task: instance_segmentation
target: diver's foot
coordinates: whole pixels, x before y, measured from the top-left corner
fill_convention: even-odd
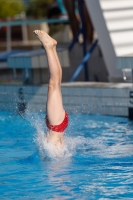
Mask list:
[[[44,48],[53,47],[57,45],[57,41],[52,38],[45,32],[41,30],[36,30],[32,32],[34,32],[34,33],[38,38],[42,44],[43,44]]]

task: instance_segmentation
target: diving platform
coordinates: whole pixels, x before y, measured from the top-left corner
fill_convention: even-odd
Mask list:
[[[96,31],[103,56],[109,76],[109,81],[111,81],[120,77],[122,77],[122,70],[120,69],[133,69],[133,0],[85,0],[87,8],[91,18],[93,24]]]
[[[48,73],[48,65],[46,53],[44,49],[43,48],[41,49],[23,52],[15,54],[12,55],[7,58],[7,64],[9,69],[13,69],[14,74],[14,78],[17,77],[16,70],[17,69],[21,69],[22,71],[22,82],[25,84],[41,84],[48,81],[49,74]],[[59,47],[57,49],[57,53],[62,67],[70,67],[69,54],[68,50],[67,48]]]

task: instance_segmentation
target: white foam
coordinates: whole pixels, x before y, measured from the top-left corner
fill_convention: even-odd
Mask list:
[[[73,137],[71,136],[66,132],[65,136],[64,137],[64,141],[62,146],[59,150],[55,145],[53,145],[47,142],[46,133],[46,129],[44,119],[36,115],[37,116],[27,117],[30,119],[30,123],[36,128],[36,134],[34,140],[36,143],[38,147],[40,153],[43,158],[47,156],[52,159],[65,159],[70,158],[76,154],[76,151],[82,149],[81,155],[83,152],[83,154],[85,153],[84,150],[90,148],[88,149],[96,148],[100,145],[98,140],[93,141],[92,139],[84,137],[85,136],[77,136],[81,134],[77,133],[77,134],[70,133],[70,135],[77,135]]]
[[[43,158],[48,156],[49,158],[54,159],[65,159],[73,157],[77,152],[81,152],[76,155],[80,155],[87,156],[91,154],[96,156],[109,158],[116,157],[133,155],[132,151],[133,147],[133,146],[130,142],[130,139],[127,143],[127,139],[123,136],[122,132],[127,133],[126,127],[122,125],[117,125],[117,123],[113,122],[110,127],[110,124],[106,122],[99,122],[97,125],[95,121],[93,121],[93,120],[88,123],[86,123],[85,128],[96,128],[96,132],[97,132],[97,128],[102,130],[102,132],[94,137],[90,137],[90,135],[88,132],[88,137],[84,137],[82,133],[78,132],[68,133],[66,132],[64,139],[64,142],[61,149],[57,149],[57,147],[47,142],[47,140],[45,136],[46,132],[46,128],[43,116],[30,114],[25,118],[29,118],[28,119],[32,125],[32,126],[36,128],[36,134],[34,138],[34,140],[36,143],[41,155]],[[120,133],[118,134],[114,134],[114,126],[115,128],[115,133]],[[128,129],[128,133],[129,135],[129,131]],[[131,133],[132,135],[132,130]],[[83,136],[78,136],[81,135]],[[131,149],[130,151],[128,150]]]
[[[34,140],[36,143],[39,149],[41,156],[43,157],[47,156],[53,159],[64,158],[68,158],[72,157],[75,153],[76,146],[77,146],[80,141],[78,141],[78,138],[74,138],[76,139],[66,136],[68,137],[64,137],[64,141],[61,148],[59,149],[54,145],[51,144],[47,142],[46,135],[46,128],[44,120],[44,118],[40,116],[31,114],[28,113],[26,117],[30,122],[36,129],[36,136],[35,134]]]
[[[56,148],[58,147],[48,142],[47,141],[47,137],[46,139],[44,131],[40,130],[37,133],[37,135],[35,139],[36,142],[38,146],[40,152],[43,157],[44,155],[45,154],[51,158],[53,159],[64,158],[62,159],[67,158],[69,158],[73,156],[74,155],[75,155],[77,147],[80,145],[78,144],[82,144],[82,142],[81,138],[78,137],[74,138],[66,136],[64,137],[64,141],[61,147],[62,148]]]

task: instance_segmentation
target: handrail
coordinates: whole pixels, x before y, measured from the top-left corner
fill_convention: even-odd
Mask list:
[[[98,42],[98,39],[95,40],[91,45],[91,47],[90,47],[88,52],[87,53],[86,42],[85,37],[86,39],[85,30],[85,23],[84,18],[83,3],[84,3],[83,0],[79,0],[80,6],[80,15],[82,23],[82,25],[81,29],[80,29],[75,37],[69,46],[69,51],[71,51],[71,50],[76,42],[77,42],[78,37],[81,32],[83,36],[83,58],[80,64],[77,68],[72,77],[70,80],[70,82],[76,81],[75,80],[83,68],[84,68],[85,80],[85,81],[89,81],[88,69],[87,62],[96,46]]]
[[[80,34],[82,33],[83,29],[81,28],[71,42],[68,48],[69,50],[70,52],[77,41]]]
[[[26,20],[26,19],[14,21],[10,21],[9,17],[8,20],[9,21],[4,22],[0,22],[0,28],[4,26],[8,27],[7,28],[7,32],[6,30],[7,34],[6,33],[7,40],[6,38],[7,44],[7,51],[10,51],[11,49],[11,26],[17,26],[21,25],[22,27],[22,29],[23,41],[27,41],[27,32],[25,24],[26,25],[30,25],[34,24],[47,23],[51,24],[54,23],[67,23],[70,21],[67,19],[47,19],[31,20]]]
[[[75,72],[70,80],[70,82],[76,81],[75,80],[78,76],[81,71],[85,65],[85,64],[90,57],[98,42],[97,38],[91,46],[89,50],[84,57],[81,62],[81,63],[77,68]]]
[[[44,23],[50,23],[48,24],[57,23],[67,23],[70,21],[67,19],[41,19],[37,20],[22,20],[12,21],[0,22],[0,27],[7,26],[12,26],[27,25],[35,24]]]

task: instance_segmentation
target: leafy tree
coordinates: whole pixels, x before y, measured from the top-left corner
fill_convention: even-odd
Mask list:
[[[15,15],[20,13],[25,10],[23,2],[20,0],[0,0],[0,19],[4,19],[8,17],[13,17]]]
[[[48,7],[53,1],[54,0],[31,0],[27,9],[27,16],[35,17],[36,18],[43,18],[47,15],[47,11]]]

